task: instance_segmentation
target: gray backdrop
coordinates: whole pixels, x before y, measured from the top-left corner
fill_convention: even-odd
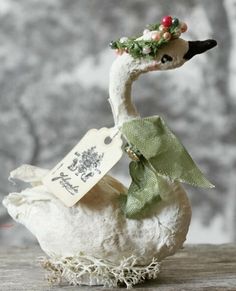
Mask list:
[[[190,40],[202,39],[210,37],[218,41],[218,47],[204,55],[196,57],[183,67],[174,71],[151,73],[141,77],[134,87],[133,94],[137,107],[143,116],[158,114],[162,116],[188,149],[198,164],[216,186],[215,190],[202,190],[188,187],[188,191],[193,207],[193,219],[188,238],[188,242],[207,242],[218,243],[236,240],[236,181],[235,177],[236,159],[235,143],[236,137],[235,115],[236,111],[236,41],[234,36],[236,27],[236,0],[199,0],[122,0],[118,1],[112,0],[0,0],[0,174],[0,192],[1,198],[9,192],[19,190],[7,181],[9,172],[23,163],[27,163],[47,168],[51,168],[75,145],[88,129],[114,125],[108,102],[108,80],[109,68],[116,55],[108,47],[110,40],[126,35],[131,36],[142,32],[146,24],[159,21],[163,15],[170,14],[178,17],[188,23],[189,31],[183,37]],[[11,220],[2,206],[0,206],[0,244],[28,244],[35,241],[27,230]],[[128,185],[128,158],[124,157],[120,163],[111,172]]]

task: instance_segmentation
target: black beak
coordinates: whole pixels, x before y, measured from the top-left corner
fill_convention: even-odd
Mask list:
[[[210,49],[211,49],[217,45],[217,42],[215,40],[209,39],[210,40],[200,41],[189,41],[189,48],[187,52],[184,56],[184,59],[188,60],[192,58],[194,56],[198,54],[204,53],[204,52],[209,50]]]

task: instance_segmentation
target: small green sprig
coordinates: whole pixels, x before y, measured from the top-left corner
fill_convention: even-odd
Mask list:
[[[139,58],[146,58],[150,59],[154,58],[157,54],[159,48],[169,41],[164,39],[160,39],[160,41],[150,40],[142,40],[128,39],[127,41],[123,42],[118,41],[114,41],[110,43],[110,47],[119,51],[123,53],[124,52],[129,53],[132,57],[136,59]]]

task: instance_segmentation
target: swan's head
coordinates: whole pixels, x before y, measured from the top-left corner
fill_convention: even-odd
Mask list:
[[[150,28],[144,30],[143,35],[137,38],[131,38],[123,37],[117,41],[113,41],[110,45],[112,49],[116,49],[117,54],[121,57],[125,58],[130,61],[131,60],[135,70],[141,72],[145,72],[153,70],[167,70],[176,68],[181,66],[195,55],[203,53],[216,46],[217,42],[214,40],[210,39],[202,41],[186,41],[179,37],[187,30],[187,25],[176,18],[172,18],[171,16],[164,16],[161,22],[150,26]]]
[[[206,40],[202,41],[186,41],[180,38],[169,41],[165,46],[164,46],[159,49],[157,54],[153,60],[153,70],[167,70],[176,68],[182,66],[186,62],[196,55],[201,54],[209,50],[217,45],[216,41],[211,39]]]

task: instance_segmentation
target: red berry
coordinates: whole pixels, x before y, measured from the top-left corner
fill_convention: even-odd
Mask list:
[[[170,16],[164,16],[162,19],[162,20],[161,24],[165,27],[170,27],[172,24],[172,17]]]

